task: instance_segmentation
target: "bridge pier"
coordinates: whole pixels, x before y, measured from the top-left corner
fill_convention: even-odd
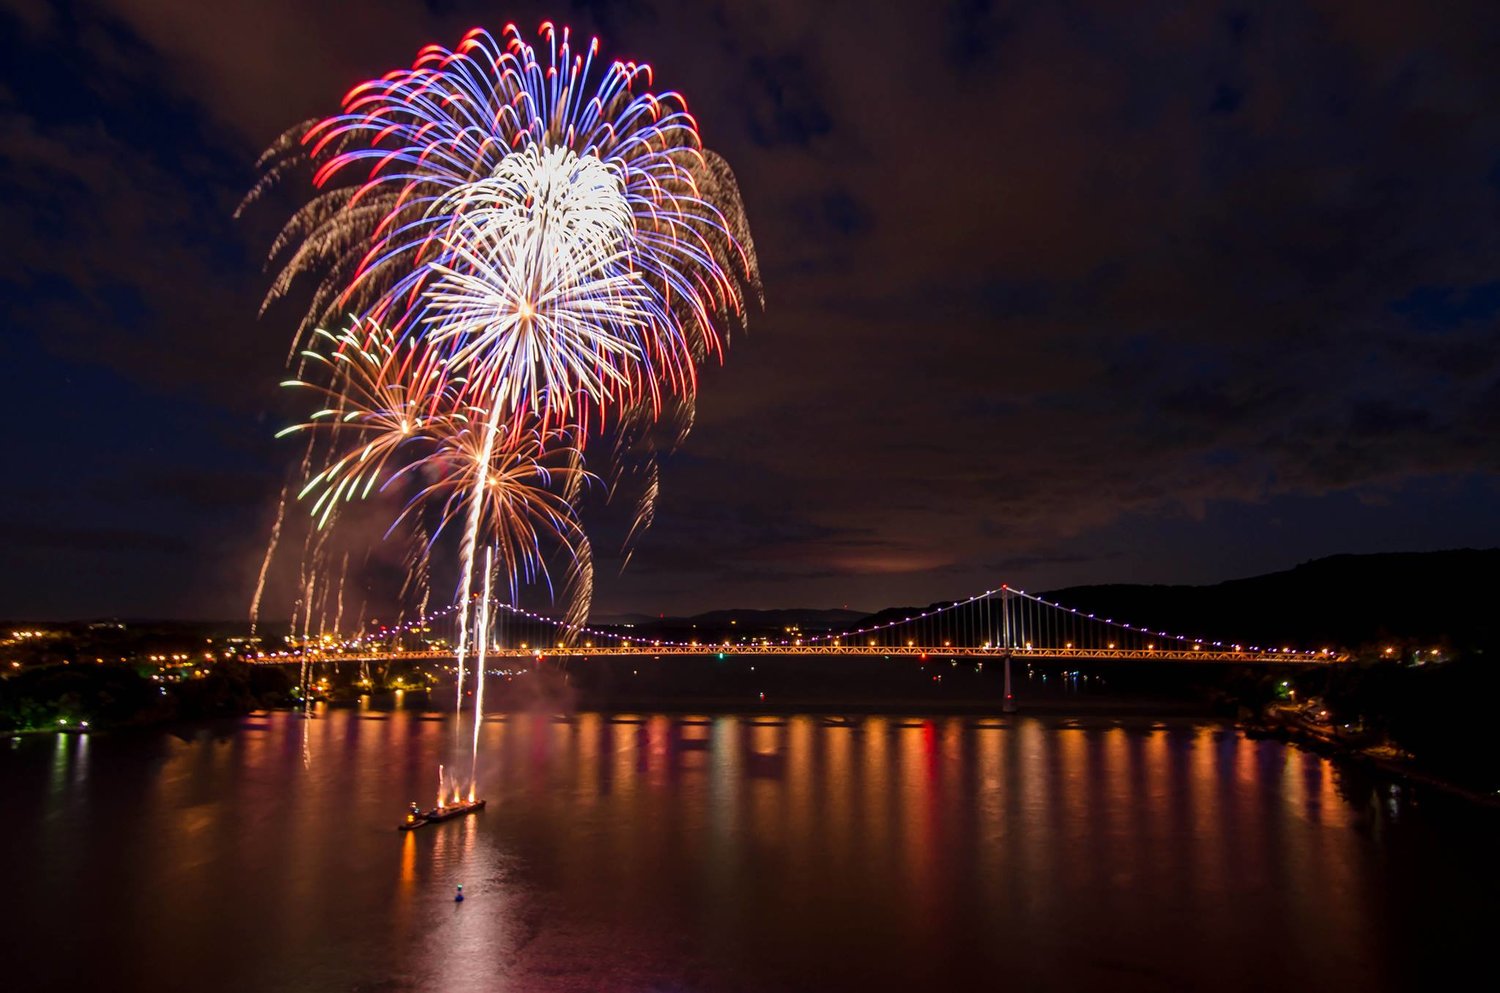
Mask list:
[[[1012,690],[1011,665],[1012,656],[1007,652],[1004,663],[1004,696],[1002,706],[1002,713],[1015,713],[1017,708]]]

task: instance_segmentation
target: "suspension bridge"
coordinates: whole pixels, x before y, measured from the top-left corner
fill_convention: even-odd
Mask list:
[[[643,656],[797,655],[1022,659],[1044,661],[1143,661],[1267,665],[1337,664],[1349,658],[1335,649],[1249,644],[1153,629],[1110,617],[1099,617],[1005,585],[964,599],[897,616],[875,615],[870,622],[839,631],[808,631],[789,628],[775,635],[719,635],[685,640],[656,637],[628,626],[596,627],[573,624],[501,602],[493,602],[488,632],[459,634],[455,606],[426,617],[345,640],[332,636],[304,636],[295,648],[258,656],[254,661],[273,664],[338,661],[455,660],[463,643],[466,666],[487,660]]]

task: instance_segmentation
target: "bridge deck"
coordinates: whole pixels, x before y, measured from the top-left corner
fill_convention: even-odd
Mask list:
[[[1350,657],[1337,653],[1258,652],[1206,647],[1186,650],[1067,648],[1015,648],[1008,651],[995,648],[943,646],[793,645],[709,645],[691,646],[645,645],[641,646],[518,648],[488,649],[486,659],[702,656],[813,656],[1002,659],[1049,661],[1160,661],[1202,663],[1302,665],[1346,662]],[[305,657],[311,662],[360,661],[378,662],[407,660],[414,661],[454,659],[454,651],[425,650],[392,652],[356,651],[311,654]],[[253,661],[268,664],[300,664],[305,656],[298,654],[259,657]]]

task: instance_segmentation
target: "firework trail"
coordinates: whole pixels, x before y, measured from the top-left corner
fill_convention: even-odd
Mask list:
[[[329,635],[328,618],[330,594],[336,588],[331,576],[324,576],[319,593],[319,608],[318,621],[316,629],[316,636],[320,641]],[[338,585],[341,586],[343,573],[339,573]]]
[[[249,634],[252,639],[256,636],[260,606],[269,570],[279,542],[291,483],[287,481],[283,485],[272,527],[271,534],[253,591],[249,612]]]
[[[456,656],[457,678],[457,708],[461,711],[465,660],[468,636],[469,599],[471,590],[475,547],[483,514],[485,493],[489,487],[489,468],[498,426],[498,406],[487,417],[481,445],[473,464],[473,480],[461,488],[462,493],[469,494],[467,515],[468,521],[460,546],[461,576],[459,599],[464,604],[460,613],[459,641]],[[488,599],[487,593],[479,608],[481,618],[487,615]],[[481,629],[481,659],[484,633]],[[485,576],[486,588],[489,583],[488,570]]]
[[[407,546],[403,558],[403,578],[397,598],[400,609],[397,619],[396,630],[402,630],[406,627],[408,604],[412,605],[412,616],[414,624],[419,630],[425,630],[428,601],[430,597],[428,543],[426,530],[419,519],[409,531]]]
[[[349,554],[346,550],[343,557],[337,590],[335,615],[332,633],[336,639],[341,636],[344,607],[344,587],[348,572]]]
[[[293,605],[288,635],[290,639],[296,640],[298,615],[307,600],[307,595],[314,534],[310,529],[304,538],[302,558],[300,562],[297,589],[298,596]],[[301,660],[299,676],[299,689],[304,707],[302,716],[306,717],[308,710],[308,683],[310,671],[310,658],[306,650],[305,637],[301,644]]]
[[[490,640],[490,614],[491,580],[493,573],[493,548],[486,546],[483,582],[483,596],[478,609],[478,645],[476,656],[475,697],[470,781],[468,798],[470,802],[474,801],[476,792],[478,747],[482,721],[487,646]]]

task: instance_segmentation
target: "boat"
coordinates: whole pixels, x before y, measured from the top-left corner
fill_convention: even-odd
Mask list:
[[[440,822],[482,810],[486,805],[486,799],[460,801],[436,808],[426,813],[426,822]]]
[[[457,801],[436,807],[424,812],[408,812],[402,823],[398,825],[398,830],[405,831],[415,830],[430,823],[438,823],[482,810],[486,807],[486,800],[479,799],[470,801]]]

